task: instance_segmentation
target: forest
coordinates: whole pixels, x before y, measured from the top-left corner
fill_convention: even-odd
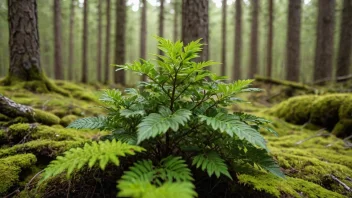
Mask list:
[[[124,197],[139,198],[232,198],[236,197],[251,198],[335,198],[352,197],[352,0],[0,0],[0,198]]]

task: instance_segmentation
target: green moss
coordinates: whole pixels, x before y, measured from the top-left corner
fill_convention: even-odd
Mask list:
[[[284,119],[285,121],[296,124],[303,124],[308,122],[310,117],[313,102],[317,99],[317,96],[311,95],[306,95],[304,96],[299,96],[291,98],[279,104],[269,111],[269,113],[276,116]]]
[[[0,195],[6,195],[6,193],[9,189],[10,188],[15,185],[19,182],[19,175],[23,169],[28,168],[32,165],[36,163],[36,157],[32,154],[18,154],[20,155],[16,155],[0,159],[0,171],[1,175],[0,190]]]
[[[3,157],[16,154],[23,153],[32,153],[36,155],[37,156],[43,156],[52,157],[56,156],[69,149],[80,145],[84,142],[82,141],[62,141],[42,140],[35,140],[23,144],[19,144],[5,149],[0,149],[0,157]]]
[[[59,124],[60,122],[60,118],[56,116],[55,115],[41,110],[35,109],[34,110],[34,117],[36,121],[41,123],[50,125]]]
[[[6,130],[0,129],[0,147],[2,143],[3,145],[4,141],[5,143],[7,139],[7,135],[5,131]]]
[[[59,141],[62,140],[80,140],[87,139],[88,135],[88,134],[80,130],[70,129],[54,127],[45,126],[41,125],[42,126],[38,126],[35,132],[31,134],[31,138],[34,139],[47,139]]]
[[[66,127],[67,126],[72,122],[77,119],[79,118],[75,115],[69,115],[67,116],[66,116],[62,118],[61,119],[60,124]]]
[[[250,175],[243,174],[238,176],[239,182],[243,184],[253,186],[254,189],[268,193],[276,197],[295,197],[299,198],[303,197],[316,198],[328,198],[333,197],[335,198],[344,197],[343,195],[333,192],[324,188],[319,185],[300,179],[290,177],[286,177],[286,179],[281,179],[271,175],[257,172],[256,174]]]
[[[8,121],[11,119],[5,115],[4,115],[0,113],[0,121]]]
[[[335,125],[339,120],[339,111],[340,107],[344,101],[349,95],[347,94],[328,94],[330,95],[325,95],[318,97],[315,101],[312,106],[310,119],[312,123],[321,126],[325,127],[330,130],[332,130]]]

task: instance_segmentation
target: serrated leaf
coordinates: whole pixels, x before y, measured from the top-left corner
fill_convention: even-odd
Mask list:
[[[106,119],[106,117],[101,116],[99,117],[90,117],[78,119],[74,121],[67,126],[67,128],[84,129],[103,129],[105,125]]]

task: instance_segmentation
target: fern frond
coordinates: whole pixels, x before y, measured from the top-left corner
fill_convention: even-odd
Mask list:
[[[90,117],[78,119],[74,121],[67,126],[67,128],[84,129],[103,129],[105,126],[106,121],[107,121],[106,117],[102,116],[98,116],[100,117]]]
[[[119,90],[115,89],[107,89],[106,91],[105,89],[99,100],[105,103],[106,104],[116,104],[114,105],[121,103],[122,99],[122,94]]]
[[[129,109],[124,109],[120,110],[120,115],[125,117],[128,118],[136,116],[144,116],[145,114],[145,110],[138,110],[134,111]]]
[[[238,80],[234,82],[231,84],[218,84],[218,92],[228,96],[231,95],[238,93],[239,93],[250,85],[254,80],[250,79],[246,80]]]
[[[108,162],[112,161],[117,167],[120,163],[118,156],[123,157],[127,155],[135,155],[136,152],[141,152],[145,150],[144,148],[137,146],[131,145],[114,140],[113,141],[105,140],[107,141],[93,142],[90,144],[86,143],[83,148],[73,148],[65,152],[63,156],[59,156],[48,165],[43,175],[43,181],[49,178],[57,175],[67,170],[67,176],[69,177],[71,173],[75,170],[80,170],[84,165],[88,164],[89,167],[91,167],[99,161],[100,168],[104,170]]]
[[[219,178],[220,176],[220,174],[222,174],[228,177],[232,180],[232,178],[228,170],[227,166],[224,161],[216,152],[213,151],[205,154],[198,155],[193,158],[192,165],[194,165],[198,168],[200,168],[204,171],[205,169],[210,177],[211,176],[214,174]]]
[[[154,165],[153,167],[152,161],[148,160],[142,160],[134,163],[132,167],[129,168],[130,170],[124,172],[123,176],[122,176],[120,181],[131,182],[150,182],[153,180],[155,172],[154,169]]]
[[[111,132],[113,133],[102,137],[101,140],[113,140],[113,139],[126,143],[133,145],[135,145],[137,142],[137,134],[135,133],[128,132],[123,129],[118,129]]]
[[[166,133],[170,128],[174,131],[177,131],[180,125],[184,125],[190,118],[192,112],[186,109],[180,109],[173,113],[169,110],[168,112],[166,109],[162,109],[157,113],[152,113],[145,117],[142,121],[138,126],[138,143],[142,142],[142,141],[158,135]]]
[[[168,157],[161,160],[161,167],[155,171],[158,172],[158,177],[165,181],[171,181],[176,180],[177,182],[184,181],[192,181],[194,180],[192,176],[191,172],[186,163],[181,157],[169,156]]]
[[[234,134],[241,140],[245,139],[246,140],[250,143],[256,146],[263,148],[267,150],[266,143],[262,135],[256,130],[249,125],[239,120],[232,116],[233,115],[219,113],[214,117],[208,117],[203,115],[199,115],[200,119],[200,121],[204,122],[209,126],[210,126],[215,130],[220,130],[221,132],[225,132],[232,137],[233,137]]]

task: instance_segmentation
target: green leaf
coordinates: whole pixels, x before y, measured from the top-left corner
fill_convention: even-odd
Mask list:
[[[138,110],[134,111],[129,109],[121,109],[120,112],[121,116],[123,116],[127,118],[138,116],[144,116],[145,114],[145,110]]]
[[[105,140],[107,141],[93,142],[90,144],[86,143],[83,148],[73,148],[65,152],[63,156],[59,156],[48,165],[45,169],[42,180],[43,181],[49,178],[57,175],[67,170],[67,176],[69,177],[74,170],[78,170],[82,168],[86,164],[91,167],[99,161],[100,168],[104,170],[106,166],[109,161],[113,162],[117,166],[119,166],[119,160],[117,156],[123,157],[127,155],[135,155],[136,152],[141,152],[146,150],[141,147],[131,145],[114,140],[113,141]]]
[[[265,140],[261,134],[256,130],[249,125],[237,119],[235,116],[228,114],[219,113],[214,117],[208,117],[203,115],[199,115],[201,121],[205,122],[208,126],[210,126],[215,130],[219,130],[220,132],[224,132],[233,137],[234,134],[241,140],[245,139],[246,140],[250,143],[254,145],[262,148],[267,149]]]
[[[168,156],[168,157],[161,160],[161,167],[155,171],[159,173],[158,177],[165,181],[171,181],[176,180],[177,182],[184,181],[191,181],[195,180],[192,177],[191,171],[188,167],[185,161],[180,157]]]
[[[152,113],[145,117],[142,121],[138,126],[138,144],[144,140],[148,139],[152,137],[156,137],[158,135],[166,133],[169,129],[173,129],[171,130],[176,131],[178,130],[180,125],[182,126],[189,120],[192,113],[190,110],[184,109],[180,109],[173,113],[173,115],[171,111],[168,111],[164,108],[160,110],[160,114],[156,113]]]
[[[219,179],[220,175],[221,174],[222,174],[228,177],[232,180],[232,178],[228,170],[227,166],[224,161],[216,152],[212,151],[211,152],[204,154],[198,155],[193,158],[192,165],[194,165],[198,168],[202,167],[201,168],[203,171],[206,170],[209,176],[212,176],[214,173]]]
[[[74,121],[67,126],[67,128],[84,129],[103,129],[105,126],[107,120],[106,117],[100,116],[98,117],[90,117],[78,119]]]

